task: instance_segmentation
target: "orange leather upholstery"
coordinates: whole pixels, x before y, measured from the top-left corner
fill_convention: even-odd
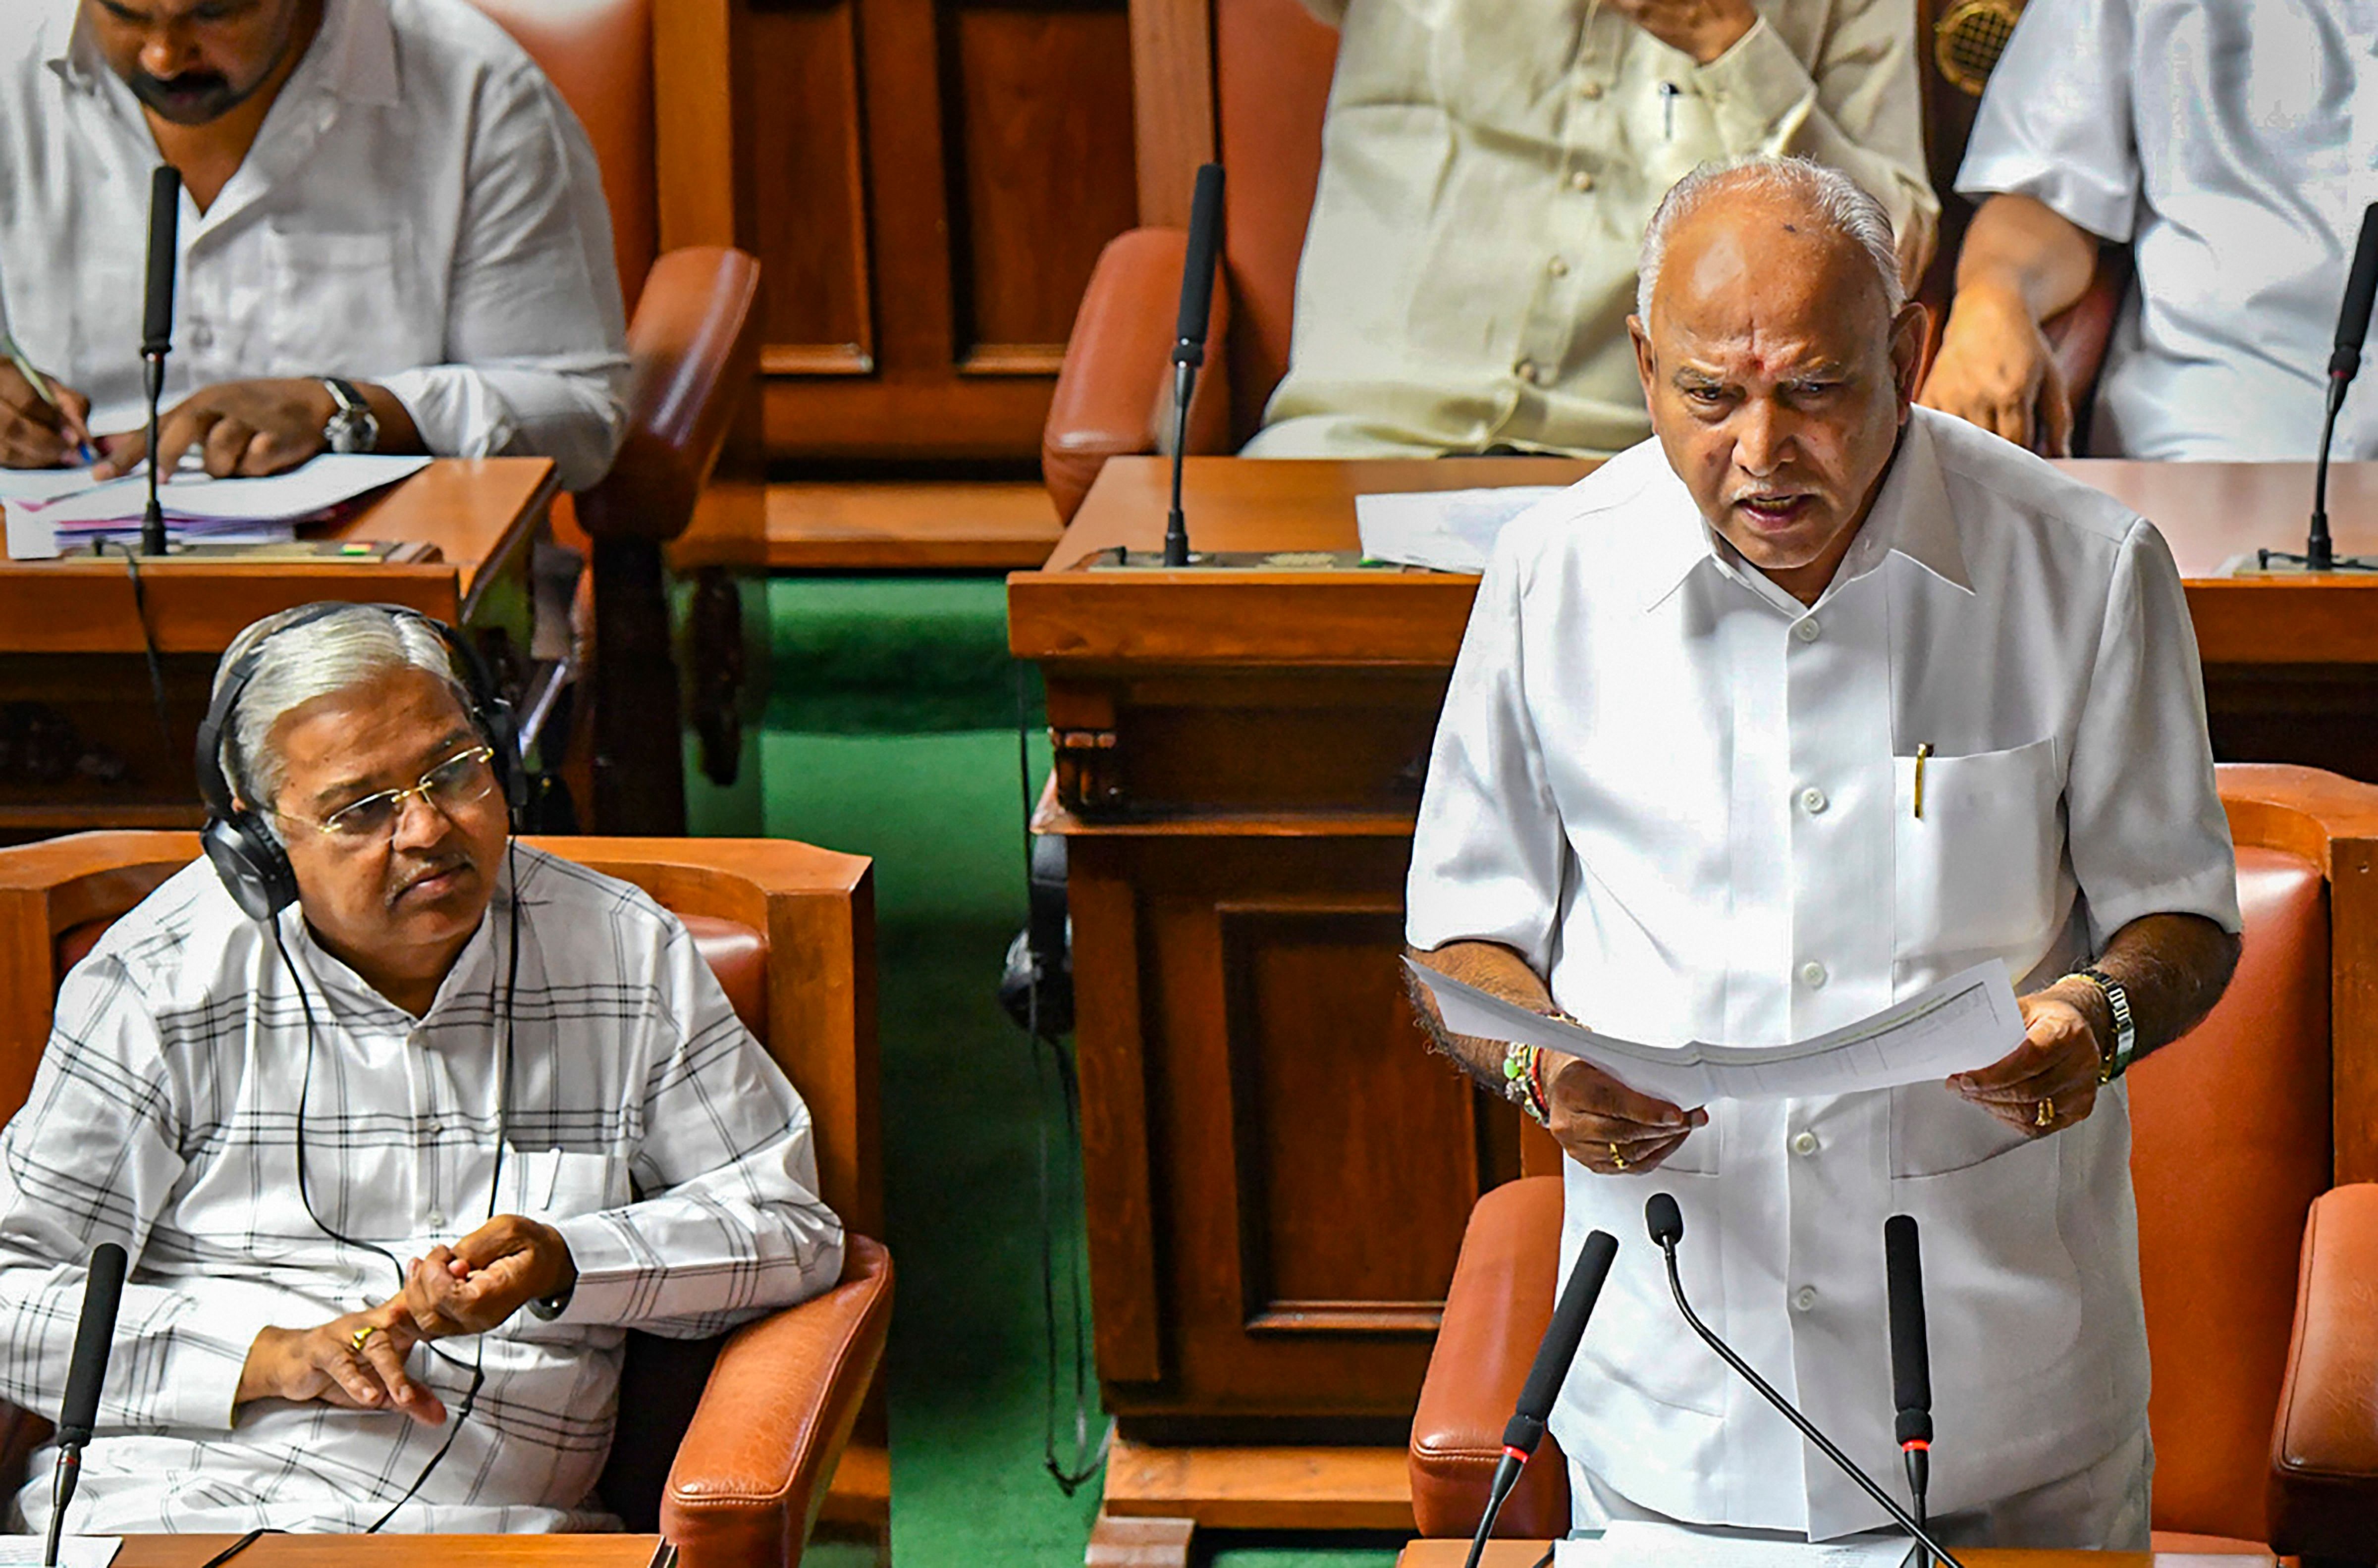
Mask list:
[[[2359,1563],[2378,1561],[2378,1184],[2334,1189],[2335,1000],[2378,939],[2364,930],[2348,958],[2331,925],[2329,844],[2309,842],[2295,822],[2237,816],[2244,952],[2228,992],[2196,1031],[2143,1063],[2130,1078],[2143,1284],[2155,1374],[2150,1416],[2156,1454],[2154,1509],[2158,1550],[2288,1552]],[[1473,1211],[1413,1425],[1410,1470],[1415,1516],[1424,1536],[1469,1536],[1480,1516],[1503,1425],[1552,1310],[1561,1210],[1557,1180],[1534,1177],[1491,1191]],[[2299,796],[2307,812],[2349,808],[2378,823],[2378,791],[2301,768],[2223,769],[2230,808]],[[1498,1534],[1540,1537],[1565,1533],[1569,1516],[1566,1469],[1549,1438],[1509,1502]]]
[[[547,0],[474,0],[480,9],[497,20],[537,63],[584,126],[596,155],[610,212],[622,297],[632,305],[639,298],[658,248],[651,0],[574,0],[558,6]]]
[[[745,923],[691,912],[679,917],[720,984],[739,1019],[763,1046],[767,1041],[767,989],[768,945],[763,933]]]

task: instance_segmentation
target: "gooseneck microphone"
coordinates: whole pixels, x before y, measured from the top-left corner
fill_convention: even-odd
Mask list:
[[[1189,565],[1190,552],[1182,501],[1183,472],[1190,409],[1198,370],[1204,365],[1217,260],[1220,243],[1224,171],[1219,162],[1201,165],[1195,178],[1174,345],[1171,355],[1175,374],[1170,509],[1164,543],[1164,566],[1175,569]]]
[[[1883,1225],[1896,1439],[1901,1445],[1916,1521],[1928,1524],[1926,1499],[1928,1483],[1928,1456],[1933,1437],[1928,1340],[1917,1223],[1910,1215],[1892,1215]]]
[[[1680,1209],[1672,1195],[1664,1191],[1653,1193],[1645,1205],[1649,1236],[1663,1251],[1671,1288],[1678,1309],[1695,1334],[1789,1421],[1929,1552],[1952,1568],[1964,1568],[1957,1559],[1934,1540],[1926,1528],[1904,1509],[1699,1319],[1690,1306],[1681,1283],[1675,1251],[1685,1230]]]
[[[1585,1330],[1615,1255],[1618,1243],[1609,1233],[1597,1229],[1588,1235],[1563,1289],[1503,1436],[1504,1450],[1491,1482],[1488,1501],[1471,1543],[1466,1568],[1476,1568],[1503,1505],[1527,1462],[1542,1442],[1553,1405],[1575,1359]]]
[[[148,236],[142,351],[147,412],[148,490],[141,532],[141,553],[160,557],[167,552],[167,538],[159,496],[160,466],[157,461],[161,401],[166,355],[171,352],[181,176],[176,167],[166,163],[152,170]]]
[[[78,1480],[81,1450],[92,1438],[97,1422],[97,1408],[108,1362],[128,1260],[125,1249],[113,1241],[97,1246],[89,1257],[85,1299],[78,1321],[55,1437],[58,1453],[54,1477],[52,1510],[43,1558],[44,1568],[56,1568],[65,1516]]]
[[[2312,572],[2378,568],[2378,562],[2335,556],[2324,500],[2335,428],[2348,389],[2359,371],[2378,291],[2378,202],[2366,208],[2343,297],[2328,374],[2322,435],[2316,461],[2314,499],[2305,553],[2300,556],[2273,550],[2257,551],[2259,564],[2266,569],[2273,558],[2293,562]]]

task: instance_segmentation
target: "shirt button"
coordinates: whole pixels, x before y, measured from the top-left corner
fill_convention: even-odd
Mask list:
[[[442,1124],[435,1119],[426,1124],[424,1130],[426,1136],[432,1139],[439,1137],[443,1131]]]
[[[1802,965],[1799,971],[1799,976],[1803,983],[1810,988],[1821,988],[1827,982],[1828,973],[1823,964],[1814,961],[1809,961]]]
[[[1791,1147],[1795,1153],[1804,1157],[1813,1155],[1820,1149],[1820,1142],[1814,1133],[1804,1130],[1796,1134],[1791,1141]]]
[[[1814,617],[1807,617],[1796,623],[1794,628],[1794,636],[1803,642],[1814,642],[1821,634],[1820,623]]]
[[[1797,1311],[1804,1312],[1813,1310],[1818,1300],[1818,1293],[1814,1287],[1804,1286],[1797,1290],[1793,1299],[1793,1304]]]
[[[1518,378],[1532,384],[1538,380],[1541,373],[1539,367],[1533,361],[1523,359],[1514,365],[1514,374]]]
[[[1829,806],[1829,798],[1821,789],[1812,786],[1804,790],[1799,796],[1801,806],[1810,816],[1823,813]]]
[[[1568,273],[1569,268],[1565,258],[1556,256],[1548,260],[1548,271],[1555,278],[1564,277]]]
[[[447,1225],[447,1217],[443,1211],[433,1209],[425,1215],[426,1223],[432,1231],[441,1229]]]
[[[1596,81],[1589,81],[1580,85],[1578,90],[1579,96],[1590,102],[1599,100],[1603,96],[1604,90],[1602,84]]]
[[[1587,171],[1578,170],[1571,174],[1569,181],[1572,189],[1581,193],[1591,191],[1594,186],[1594,177]]]

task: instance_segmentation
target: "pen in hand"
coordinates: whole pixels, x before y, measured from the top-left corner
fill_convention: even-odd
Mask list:
[[[10,335],[0,330],[0,355],[5,355],[44,403],[59,413],[68,434],[75,437],[80,461],[87,466],[97,463],[99,457],[81,421],[66,410],[49,381],[30,361]]]

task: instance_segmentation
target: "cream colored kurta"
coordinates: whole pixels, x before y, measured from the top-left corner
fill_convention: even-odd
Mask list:
[[[1752,152],[1800,152],[1848,172],[1892,211],[1909,276],[1928,255],[1938,208],[1924,170],[1913,7],[1904,0],[1754,0],[1762,19],[1726,54],[1703,68],[1598,0],[1306,0],[1342,33],[1325,133],[1324,161],[1298,282],[1291,362],[1248,456],[1422,455],[1496,446],[1608,455],[1650,434],[1625,323],[1633,308],[1638,245],[1651,214],[1670,186],[1701,162]]]

